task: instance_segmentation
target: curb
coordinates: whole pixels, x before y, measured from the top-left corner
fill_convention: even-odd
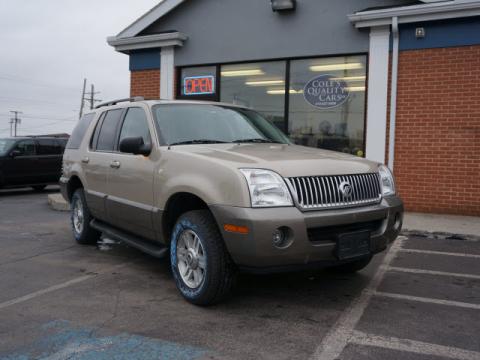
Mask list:
[[[52,194],[48,195],[48,203],[53,210],[60,211],[69,211],[70,207],[61,194]]]

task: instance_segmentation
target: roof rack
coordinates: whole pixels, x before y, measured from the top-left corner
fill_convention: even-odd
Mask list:
[[[137,97],[133,97],[120,99],[114,100],[107,102],[102,103],[96,106],[95,109],[98,109],[102,107],[110,106],[115,105],[122,102],[132,102],[143,101],[146,99],[143,97],[139,96]]]

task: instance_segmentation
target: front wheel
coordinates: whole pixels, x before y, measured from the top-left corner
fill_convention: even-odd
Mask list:
[[[92,218],[85,199],[84,190],[80,188],[75,191],[72,197],[71,202],[71,223],[72,229],[76,242],[80,244],[95,244],[100,236],[99,232],[92,228],[90,225]]]
[[[170,252],[172,271],[178,289],[186,300],[197,305],[211,305],[222,301],[229,293],[233,286],[235,275],[234,267],[226,250],[222,237],[210,212],[206,210],[185,212],[177,221],[172,233]]]

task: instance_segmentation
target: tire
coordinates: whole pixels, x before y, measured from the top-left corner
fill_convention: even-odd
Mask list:
[[[363,269],[367,266],[368,266],[371,261],[373,257],[371,254],[370,256],[351,262],[347,263],[337,266],[331,268],[332,270],[336,272],[348,274],[349,273],[355,273]]]
[[[183,297],[192,304],[205,306],[212,305],[220,302],[225,299],[233,287],[236,273],[234,266],[226,249],[223,240],[212,214],[207,210],[198,210],[185,213],[177,220],[172,233],[170,249],[171,268],[176,285]]]
[[[46,185],[35,185],[31,187],[36,191],[39,192],[43,191],[46,187]]]
[[[74,236],[76,242],[83,245],[90,244],[96,244],[100,236],[100,233],[91,227],[90,223],[93,218],[92,217],[89,210],[85,199],[84,190],[81,188],[75,191],[72,197],[71,202],[71,225]]]

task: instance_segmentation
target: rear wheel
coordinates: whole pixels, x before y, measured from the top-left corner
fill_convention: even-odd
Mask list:
[[[34,190],[39,192],[44,190],[46,187],[46,185],[35,185],[31,187],[34,189]]]
[[[95,244],[100,237],[100,233],[91,227],[90,223],[93,218],[92,217],[89,210],[85,199],[84,190],[80,188],[75,191],[72,197],[71,204],[71,224],[73,233],[76,241],[80,244]]]
[[[232,289],[235,277],[235,269],[227,252],[220,233],[213,217],[208,210],[197,210],[185,213],[178,220],[173,230],[170,255],[173,275],[178,289],[186,300],[197,305],[211,305],[222,301]]]
[[[367,266],[368,266],[371,261],[373,257],[370,254],[370,256],[351,262],[347,263],[337,266],[333,267],[332,270],[342,273],[354,273],[359,271],[363,269]]]

